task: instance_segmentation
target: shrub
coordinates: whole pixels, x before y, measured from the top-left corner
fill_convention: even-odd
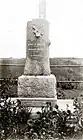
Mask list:
[[[10,97],[9,99],[7,95],[6,97],[1,98],[0,101],[0,138],[7,137],[10,135],[11,135],[11,133],[15,131],[15,132],[18,131],[17,128],[19,129],[19,124],[22,124],[27,123],[27,120],[30,115],[30,113],[28,110],[26,113],[25,109],[21,106],[21,104],[19,100],[12,101]]]
[[[41,111],[37,112],[36,113],[37,116],[34,118],[35,117],[31,117],[31,108],[25,108],[21,106],[21,102],[18,100],[12,101],[11,98],[5,97],[6,98],[1,98],[0,103],[0,139],[8,138],[14,138],[12,139],[18,138],[18,140],[21,136],[21,139],[52,139],[50,138],[56,139],[56,138],[60,139],[65,139],[68,137],[72,137],[78,132],[83,130],[83,126],[80,120],[81,114],[79,117],[80,106],[77,100],[74,101],[75,110],[74,113],[71,113],[71,111],[67,109],[66,111],[63,110],[59,110],[59,106],[57,105],[54,107],[51,106],[51,103],[47,102],[45,107],[41,107]]]

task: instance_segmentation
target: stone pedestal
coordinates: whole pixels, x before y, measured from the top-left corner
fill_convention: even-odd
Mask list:
[[[29,76],[23,75],[19,77],[18,80],[18,96],[20,97],[22,97],[35,98],[33,97],[37,98],[41,98],[39,97],[46,98],[55,98],[56,94],[56,80],[54,75],[46,76]]]

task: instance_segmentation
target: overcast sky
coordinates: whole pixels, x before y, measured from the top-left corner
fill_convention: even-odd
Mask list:
[[[83,0],[47,0],[47,19],[50,23],[50,33],[49,37],[51,41],[50,52],[50,57],[82,57],[83,59]],[[39,11],[38,6],[39,0],[0,0],[0,58],[7,57],[11,57],[18,58],[25,57],[26,53],[26,22],[34,18],[38,18]]]

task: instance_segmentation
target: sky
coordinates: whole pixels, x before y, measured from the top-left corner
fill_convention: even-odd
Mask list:
[[[47,0],[47,13],[46,18],[50,23],[50,31],[49,38],[51,42],[50,49],[50,57],[72,57],[83,58],[83,0]],[[39,8],[38,10],[39,4],[39,0],[0,0],[0,58],[5,58],[9,57],[18,58],[22,58],[26,56],[26,26],[27,22],[35,18],[38,18],[39,16]]]

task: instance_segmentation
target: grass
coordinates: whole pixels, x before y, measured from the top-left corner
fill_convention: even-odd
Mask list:
[[[82,93],[83,95],[83,90],[81,89],[75,89],[69,90],[58,88],[57,87],[57,92],[62,93],[64,94],[66,99],[73,99],[79,97]]]

